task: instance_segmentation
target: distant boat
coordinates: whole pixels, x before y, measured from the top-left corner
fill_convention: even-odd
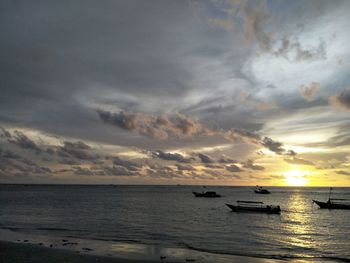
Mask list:
[[[222,196],[213,191],[208,191],[206,192],[200,192],[202,193],[197,192],[193,192],[193,193],[195,196],[196,197],[202,197],[213,198],[220,197]]]
[[[337,199],[331,198],[331,194],[332,188],[330,188],[329,197],[328,201],[326,202],[319,201],[315,200],[311,200],[315,203],[321,208],[324,209],[350,209],[350,204],[349,202],[347,203],[344,202],[344,203],[338,201],[348,201],[348,199]]]
[[[260,186],[256,186],[255,190],[254,191],[255,193],[260,194],[270,194],[270,190],[269,192],[268,190],[263,188]]]
[[[237,205],[226,204],[232,211],[237,212],[259,212],[273,214],[278,214],[282,211],[281,210],[279,205],[266,205],[262,202],[248,201],[237,201]]]

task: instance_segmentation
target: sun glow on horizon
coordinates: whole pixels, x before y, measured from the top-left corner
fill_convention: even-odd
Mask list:
[[[302,171],[298,170],[291,170],[284,173],[284,174],[286,182],[286,185],[291,186],[305,186],[309,183],[308,182],[305,176],[306,173]]]

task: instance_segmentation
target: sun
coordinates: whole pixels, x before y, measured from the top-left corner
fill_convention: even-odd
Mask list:
[[[286,184],[290,186],[303,186],[307,185],[307,180],[305,177],[305,172],[298,170],[291,170],[289,171],[284,173],[285,178],[286,180]]]

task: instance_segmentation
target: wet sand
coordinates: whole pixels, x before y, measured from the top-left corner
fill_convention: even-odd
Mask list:
[[[122,262],[129,263],[137,262],[138,261],[116,258],[99,256],[80,254],[74,251],[65,250],[61,249],[52,249],[32,244],[20,244],[0,241],[0,263],[67,263],[93,263],[91,262],[120,263]],[[150,263],[155,262],[144,260],[145,263],[149,262]]]
[[[213,262],[222,263],[237,262],[260,263],[270,263],[283,262],[278,260],[239,256],[210,253],[183,248],[169,248],[151,245],[118,242],[114,241],[92,240],[70,237],[38,235],[31,233],[22,233],[17,231],[5,230],[0,230],[0,236],[2,240],[0,243],[0,263],[45,263],[49,262],[86,263],[94,262],[119,263],[123,262],[128,263],[158,263],[162,262],[167,263],[188,263],[186,262],[205,263]]]

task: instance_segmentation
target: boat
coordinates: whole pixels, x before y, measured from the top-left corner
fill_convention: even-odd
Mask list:
[[[226,204],[232,211],[237,212],[258,212],[272,214],[278,214],[282,211],[281,210],[279,205],[266,205],[262,202],[248,201],[241,201],[237,200],[237,205]]]
[[[321,208],[324,209],[324,208],[331,209],[350,209],[350,203],[346,203],[336,202],[337,201],[344,201],[348,199],[333,199],[329,198],[327,202],[325,202],[314,200],[312,201],[315,203]]]
[[[260,186],[256,186],[255,190],[254,191],[255,193],[260,194],[270,194],[270,190],[269,192],[268,190],[263,188]]]
[[[348,202],[341,202],[344,201],[348,201],[348,199],[337,199],[331,198],[331,194],[332,188],[330,188],[329,197],[328,201],[326,202],[319,201],[315,200],[311,200],[321,208],[324,209],[350,209],[350,203]]]
[[[194,192],[192,193],[196,196],[194,197],[204,197],[213,198],[220,197],[222,196],[213,191],[208,191],[206,192]]]

